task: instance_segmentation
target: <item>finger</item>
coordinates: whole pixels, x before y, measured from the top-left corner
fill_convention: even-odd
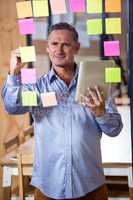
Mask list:
[[[17,61],[15,62],[20,62],[21,60],[20,54],[17,54],[13,52],[11,52],[11,59],[13,59]]]
[[[96,90],[89,87],[87,88],[89,89],[87,89],[89,93],[90,94],[92,99],[97,106],[99,106],[100,103],[97,95]]]
[[[27,65],[25,63],[21,63],[17,65],[17,68],[20,69],[25,67]]]
[[[99,101],[102,102],[104,101],[103,91],[101,90],[100,90],[98,86],[95,86],[95,88]]]
[[[85,106],[92,110],[94,110],[98,107],[97,106],[94,102],[93,100],[93,104],[91,100],[91,102],[89,101],[87,101],[87,98],[84,104]]]
[[[87,94],[81,96],[82,100],[82,101],[85,105],[86,102],[90,102],[90,103],[94,104],[94,102],[91,96],[90,95],[88,96],[85,95]]]
[[[86,102],[85,106],[89,107],[90,109],[95,110],[96,106],[97,105],[87,102]]]
[[[21,58],[20,57],[16,57],[16,55],[12,53],[10,61],[10,68],[13,69],[18,68],[19,69],[23,67],[24,67],[25,63],[23,63],[21,62]]]
[[[85,96],[82,94],[80,94],[80,103],[85,106]]]
[[[88,107],[92,109],[96,108],[97,106],[93,100],[85,96],[82,96],[83,101],[83,105]]]
[[[20,53],[20,49],[18,48],[14,50],[14,53]]]
[[[18,58],[21,58],[20,50],[18,49],[14,49],[16,50],[11,51],[12,56],[14,56]]]
[[[84,107],[85,105],[84,98],[83,94],[80,94],[80,102]]]
[[[17,63],[17,65],[22,65],[24,63],[21,62],[21,58],[20,57],[16,57]]]
[[[90,102],[93,102],[92,96],[90,94],[88,90],[86,90],[84,96],[85,97],[87,97]]]

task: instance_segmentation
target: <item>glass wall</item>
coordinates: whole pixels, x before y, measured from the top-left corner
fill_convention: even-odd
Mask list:
[[[37,56],[37,62],[34,64],[38,72],[38,76],[45,73],[49,70],[49,60],[48,56],[46,52],[46,44],[48,29],[50,25],[60,22],[67,22],[73,25],[77,30],[79,34],[79,40],[81,44],[80,52],[75,58],[76,62],[78,63],[85,60],[91,61],[96,60],[113,60],[115,63],[115,67],[120,68],[121,74],[121,81],[117,83],[112,83],[112,87],[111,94],[115,100],[118,109],[121,114],[124,123],[124,127],[120,135],[114,138],[111,138],[103,134],[101,143],[102,149],[103,162],[132,162],[131,143],[130,105],[130,100],[128,96],[128,77],[129,73],[128,62],[128,40],[129,36],[128,21],[129,10],[128,9],[128,0],[121,0],[121,6],[117,5],[117,1],[109,11],[107,3],[108,1],[104,0],[102,3],[102,12],[98,13],[92,12],[87,14],[87,2],[86,5],[86,12],[67,12],[66,14],[54,15],[52,14],[48,17],[35,18],[36,26],[36,33],[32,35],[33,44],[36,46]],[[101,19],[102,23],[102,33],[98,34],[88,34],[90,30],[96,32],[95,26],[86,25],[90,23],[90,21],[96,19],[94,20]],[[114,45],[112,48],[112,52],[107,52],[109,45]],[[69,10],[69,1],[66,0],[67,9]],[[98,6],[96,5],[96,6],[98,10]]]

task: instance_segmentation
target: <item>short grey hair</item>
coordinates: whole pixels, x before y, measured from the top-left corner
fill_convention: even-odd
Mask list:
[[[78,38],[79,38],[77,30],[71,25],[65,22],[62,22],[55,24],[50,27],[48,33],[49,36],[51,32],[55,30],[67,30],[71,32],[72,32],[74,40],[74,41],[78,42]]]

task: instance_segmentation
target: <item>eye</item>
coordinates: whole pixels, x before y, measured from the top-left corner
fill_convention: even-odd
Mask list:
[[[69,43],[64,43],[64,46],[67,47],[71,47],[71,44]]]
[[[56,42],[52,42],[51,45],[53,46],[57,46],[59,44]]]

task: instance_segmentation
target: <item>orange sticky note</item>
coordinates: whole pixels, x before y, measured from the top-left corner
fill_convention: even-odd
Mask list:
[[[42,93],[41,96],[42,103],[44,107],[56,106],[57,105],[57,101],[56,97],[55,92],[45,92],[47,93]]]
[[[23,18],[32,17],[33,16],[31,2],[29,1],[24,1],[22,2],[17,2],[16,5],[18,18]]]
[[[65,0],[50,0],[51,7],[52,13],[53,14],[66,14],[67,13]]]
[[[114,0],[116,1],[112,0],[105,0],[105,12],[111,13],[114,12],[121,12],[121,0]]]

